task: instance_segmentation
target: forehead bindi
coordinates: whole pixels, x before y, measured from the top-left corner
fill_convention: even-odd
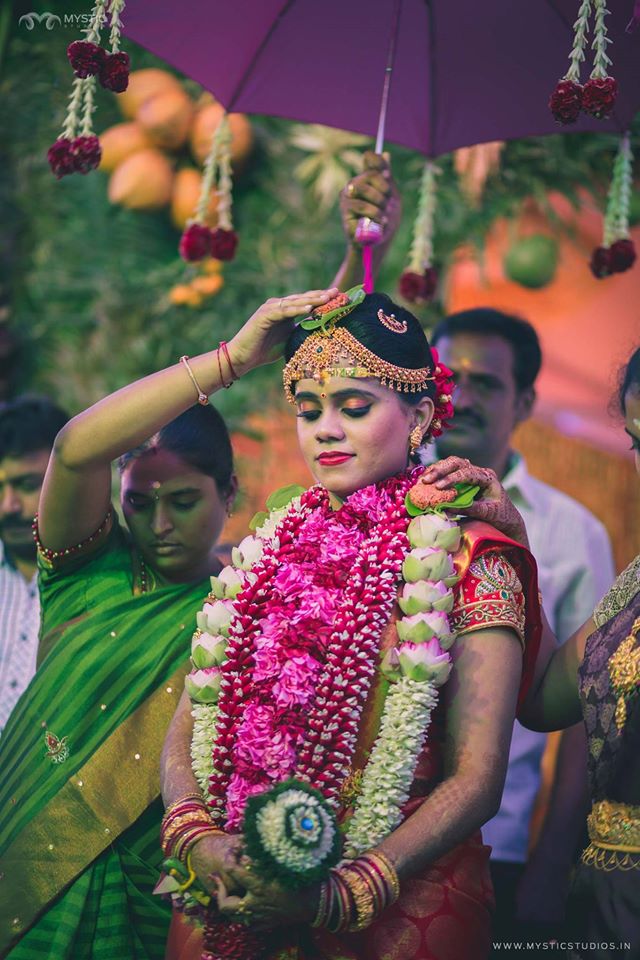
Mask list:
[[[154,497],[188,489],[200,490],[206,479],[205,475],[196,470],[176,455],[168,451],[159,449],[149,451],[139,457],[135,458],[128,463],[122,476],[122,488],[128,491],[140,493]]]
[[[310,378],[300,380],[296,387],[295,398],[296,402],[314,400],[318,402],[325,400],[341,402],[347,399],[361,399],[370,401],[383,398],[392,392],[372,378],[365,379],[344,377],[329,377],[324,384]]]

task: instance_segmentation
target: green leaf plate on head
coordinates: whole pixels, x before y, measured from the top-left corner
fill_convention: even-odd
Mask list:
[[[470,506],[473,502],[480,490],[479,486],[466,483],[456,483],[454,486],[457,492],[457,496],[453,501],[447,502],[431,507],[425,508],[421,508],[417,506],[412,502],[408,492],[405,499],[405,505],[408,515],[412,517],[416,517],[430,513],[441,513],[447,510],[464,509]]]
[[[312,315],[304,319],[300,322],[300,326],[307,331],[319,329],[326,330],[328,325],[335,322],[352,311],[358,304],[362,302],[366,294],[363,285],[357,285],[345,292],[349,299],[349,303],[340,306],[326,313],[316,316]]]

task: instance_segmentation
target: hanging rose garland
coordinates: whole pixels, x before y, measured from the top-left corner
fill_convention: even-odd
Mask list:
[[[609,12],[605,0],[582,0],[579,7],[578,16],[573,26],[574,40],[569,56],[570,68],[556,86],[549,100],[549,107],[554,117],[560,124],[567,125],[576,122],[581,111],[600,119],[608,117],[613,109],[617,93],[617,81],[607,74],[611,61],[607,53],[607,47],[610,43],[605,19]],[[581,65],[585,59],[585,51],[587,47],[589,24],[593,8],[594,14],[594,35],[591,47],[594,52],[593,68],[585,86],[581,84]]]
[[[624,272],[632,267],[636,259],[635,246],[630,236],[629,225],[629,214],[633,181],[633,157],[631,149],[629,132],[622,137],[614,164],[614,171],[608,195],[606,211],[604,220],[603,243],[593,251],[590,263],[590,269],[596,278],[601,279],[616,273]]]
[[[212,136],[211,146],[204,165],[204,172],[199,200],[195,216],[183,232],[180,242],[180,254],[186,261],[197,261],[210,257],[223,261],[233,259],[238,241],[237,235],[233,229],[232,216],[231,130],[229,124],[228,115],[224,113]],[[205,224],[213,190],[218,198],[217,208],[218,226],[213,230]]]
[[[421,181],[417,215],[414,223],[413,238],[408,266],[401,276],[399,283],[399,291],[402,297],[412,303],[429,301],[436,291],[438,278],[436,268],[432,265],[433,251],[434,219],[436,204],[436,178],[439,172],[437,166],[429,159],[424,165]]]
[[[104,88],[120,93],[127,88],[129,72],[129,56],[119,49],[121,36],[122,22],[120,17],[125,5],[125,0],[96,0],[84,40],[73,41],[66,51],[75,76],[66,116],[61,135],[48,150],[47,158],[52,171],[57,179],[72,173],[85,174],[98,167],[101,157],[100,142],[93,129],[94,99],[97,79]],[[102,28],[108,19],[110,26],[110,53],[99,45]]]

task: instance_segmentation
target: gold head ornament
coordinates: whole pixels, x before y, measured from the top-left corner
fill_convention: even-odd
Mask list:
[[[425,389],[429,383],[435,379],[429,367],[413,369],[397,366],[380,358],[362,344],[345,327],[331,326],[326,331],[311,334],[301,345],[285,366],[283,372],[283,381],[286,398],[291,403],[295,402],[295,383],[304,378],[312,378],[323,385],[329,377],[376,378],[383,385],[400,392],[419,392]]]

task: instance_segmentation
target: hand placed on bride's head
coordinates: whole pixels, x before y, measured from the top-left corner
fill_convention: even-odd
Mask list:
[[[278,298],[271,298],[260,306],[228,344],[229,351],[234,369],[239,376],[255,367],[272,362],[281,355],[283,346],[293,327],[294,319],[310,313],[312,309],[327,302],[338,293],[338,289],[334,287],[326,290],[314,290]]]
[[[464,515],[489,523],[506,535],[528,547],[529,544],[524,520],[510,499],[493,469],[475,466],[467,459],[451,456],[428,467],[420,479],[441,489],[451,489],[455,483],[467,483],[480,486],[480,493],[469,508],[459,509]]]

